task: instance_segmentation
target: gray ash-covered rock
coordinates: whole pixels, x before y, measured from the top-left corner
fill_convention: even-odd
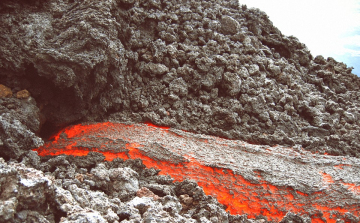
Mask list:
[[[91,152],[85,157],[76,157],[63,155],[55,157],[40,157],[32,151],[25,155],[20,163],[14,160],[6,162],[0,157],[0,222],[14,223],[31,222],[42,222],[46,223],[61,222],[120,222],[124,223],[149,222],[182,222],[187,223],[191,222],[232,223],[268,223],[265,216],[259,216],[255,219],[248,219],[246,215],[231,215],[225,211],[226,207],[216,201],[213,197],[205,195],[202,188],[194,181],[187,180],[180,182],[174,182],[170,176],[158,175],[159,170],[152,168],[145,168],[141,160],[126,160],[116,159],[110,162],[104,161],[104,156],[98,153]],[[309,216],[288,212],[280,222],[312,223]],[[343,218],[346,222],[355,223],[359,222],[359,217],[347,213]]]
[[[212,0],[208,1],[156,1],[134,0],[59,1],[51,0],[42,1],[7,0],[0,2],[0,81],[11,88],[27,89],[36,100],[46,120],[43,132],[78,121],[101,121],[106,120],[146,122],[202,133],[211,134],[263,144],[300,145],[308,150],[337,155],[359,156],[359,80],[346,65],[331,58],[325,59],[321,56],[313,57],[304,44],[300,43],[297,38],[282,35],[263,12],[240,5],[235,1]]]
[[[146,222],[182,222],[187,223],[192,222],[233,223],[268,222],[264,220],[249,220],[244,216],[233,216],[225,212],[225,207],[217,202],[214,198],[205,195],[202,189],[193,181],[174,182],[170,177],[158,175],[158,171],[154,169],[147,169],[140,160],[129,160],[125,161],[117,159],[111,162],[101,162],[104,157],[96,153],[91,153],[85,157],[60,156],[53,158],[43,158],[41,163],[35,152],[30,152],[21,163],[12,161],[6,162],[0,157],[0,222],[42,222],[46,223],[59,222],[121,222],[125,223]],[[299,219],[304,223],[305,218],[293,215]],[[119,193],[127,196],[118,197]],[[116,187],[121,184],[128,186]],[[88,161],[86,165],[83,161],[84,159]]]
[[[20,219],[16,222],[25,222],[27,216],[29,220],[34,219],[38,219],[38,222],[46,217],[38,213],[38,209],[46,210],[46,199],[50,192],[50,188],[53,181],[41,171],[31,168],[19,163],[7,163],[0,157],[0,209],[0,222],[12,222],[16,214]]]
[[[31,149],[43,145],[43,140],[35,133],[39,133],[41,126],[41,118],[40,111],[34,99],[30,96],[26,90],[22,90],[13,95],[11,89],[8,88],[8,94],[3,94],[0,97],[0,157],[7,159],[13,158],[15,159],[19,159]]]

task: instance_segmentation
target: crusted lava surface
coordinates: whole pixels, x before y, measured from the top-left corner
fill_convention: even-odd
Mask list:
[[[300,148],[296,149],[279,146],[271,147],[251,144],[237,140],[230,140],[217,137],[191,133],[168,128],[162,128],[144,124],[127,124],[106,122],[71,126],[53,136],[53,141],[47,143],[42,147],[35,149],[40,156],[54,156],[62,154],[78,156],[83,156],[91,152],[98,152],[104,155],[106,160],[110,161],[116,158],[129,159],[141,159],[147,168],[153,167],[159,169],[161,175],[169,175],[177,181],[188,179],[195,180],[204,190],[206,194],[216,197],[218,201],[227,207],[231,214],[247,215],[249,217],[266,216],[268,220],[279,221],[289,212],[310,216],[314,222],[335,222],[340,219],[344,219],[346,212],[359,217],[360,210],[360,159],[351,157],[335,156],[313,154]]]

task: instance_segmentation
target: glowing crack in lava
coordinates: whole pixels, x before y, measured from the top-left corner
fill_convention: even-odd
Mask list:
[[[187,178],[195,180],[204,190],[206,194],[215,196],[219,202],[227,206],[227,210],[232,214],[246,214],[251,218],[261,215],[266,216],[268,220],[279,221],[289,212],[306,215],[312,218],[312,222],[336,222],[336,219],[344,219],[344,214],[348,212],[355,216],[359,216],[360,210],[360,159],[348,157],[313,154],[307,151],[277,146],[273,147],[249,144],[238,140],[230,140],[212,136],[191,133],[183,131],[146,124],[139,124],[127,125],[118,123],[104,122],[106,123],[82,124],[68,127],[52,137],[52,141],[47,143],[42,147],[35,149],[41,156],[49,155],[53,156],[63,154],[78,156],[83,156],[92,151],[101,153],[110,161],[115,158],[130,159],[140,158],[148,168],[152,167],[160,169],[160,174],[169,175],[177,181],[181,181]]]

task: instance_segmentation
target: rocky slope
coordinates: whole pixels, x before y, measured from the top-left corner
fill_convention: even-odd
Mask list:
[[[359,85],[360,81],[345,64],[320,56],[313,57],[304,45],[294,37],[284,37],[263,12],[256,9],[249,9],[236,1],[214,0],[205,1],[117,0],[2,0],[0,4],[0,146],[0,156],[6,160],[2,163],[1,188],[6,188],[8,175],[18,176],[14,185],[21,183],[21,170],[25,167],[15,161],[27,160],[29,150],[42,144],[44,139],[60,128],[74,123],[92,121],[150,122],[161,125],[234,139],[239,139],[258,144],[299,146],[313,152],[347,156],[360,157],[359,134]],[[80,194],[82,185],[67,187],[54,183],[57,178],[54,169],[44,170],[36,163],[35,167],[56,178],[50,182],[44,173],[31,169],[44,179],[40,186],[53,197],[57,187]],[[14,216],[15,209],[4,208],[20,204],[15,211],[31,210],[19,195],[4,195],[10,203],[2,203],[1,210],[10,210],[10,216]],[[61,201],[56,205],[46,199],[38,205],[51,206],[42,214],[49,222],[60,220],[52,212],[61,208]],[[96,208],[85,206],[104,217],[113,215]],[[19,221],[38,214],[31,211],[19,216]],[[161,201],[162,208],[167,205],[165,201]],[[75,181],[74,174],[68,178]],[[177,211],[172,217],[177,218]]]
[[[12,89],[27,89],[36,100],[46,121],[44,126],[50,128],[67,125],[74,122],[93,120],[101,121],[109,117],[113,120],[142,122],[149,121],[155,124],[169,126],[202,133],[218,135],[263,144],[301,145],[308,150],[326,152],[330,154],[357,156],[359,149],[359,80],[346,65],[320,56],[313,58],[305,46],[294,37],[283,36],[262,11],[239,6],[236,1],[142,1],[138,0],[76,1],[3,1],[0,6],[1,16],[0,34],[1,38],[1,82]]]

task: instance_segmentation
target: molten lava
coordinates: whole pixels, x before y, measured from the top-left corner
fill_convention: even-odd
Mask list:
[[[352,157],[347,158],[324,155],[312,154],[306,151],[296,151],[291,148],[262,146],[249,144],[238,140],[229,140],[212,136],[201,135],[152,125],[140,124],[129,125],[107,122],[102,123],[77,125],[69,127],[52,137],[52,141],[47,143],[42,147],[35,149],[40,156],[54,156],[62,154],[78,156],[85,156],[91,151],[102,153],[108,161],[118,158],[127,159],[141,159],[148,168],[153,167],[161,170],[160,174],[169,175],[177,181],[181,181],[187,178],[194,180],[204,189],[205,193],[216,197],[220,203],[226,205],[231,214],[246,214],[251,218],[261,215],[266,216],[269,220],[280,221],[289,212],[310,216],[313,222],[336,222],[336,219],[344,219],[344,214],[348,212],[356,216],[360,215],[360,160]]]

